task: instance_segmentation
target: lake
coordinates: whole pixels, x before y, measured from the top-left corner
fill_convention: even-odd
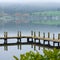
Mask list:
[[[0,36],[5,36],[3,35],[6,30],[8,32],[8,36],[16,36],[18,31],[21,31],[22,33],[22,35],[29,35],[30,36],[31,35],[31,31],[35,31],[38,37],[38,33],[40,30],[41,36],[43,36],[43,31],[44,33],[45,31],[46,35],[47,38],[47,34],[49,31],[51,35],[50,37],[52,38],[52,34],[54,33],[56,38],[58,37],[58,33],[60,33],[60,26],[49,25],[45,25],[33,24],[28,23],[30,24],[27,23],[23,23],[25,24],[4,24],[0,26]],[[43,51],[41,51],[45,48],[42,46],[32,45],[30,44],[24,44],[26,45],[21,44],[21,45],[16,44],[14,45],[8,46],[10,45],[4,46],[0,46],[0,60],[14,60],[13,56],[15,55],[15,56],[19,57],[21,53],[22,54],[30,51],[35,51],[35,48],[34,50],[35,46],[36,46],[36,50],[40,52],[42,55],[43,53]],[[17,41],[18,40],[14,40],[10,39],[12,40],[8,40],[8,43],[16,43]],[[0,43],[3,43],[5,41],[0,40]],[[22,41],[27,41],[24,39],[22,39]],[[41,42],[42,42],[42,41],[41,40]],[[52,44],[52,43],[51,42],[51,44]],[[57,44],[56,43],[56,45],[57,45]],[[40,50],[39,51],[39,49],[40,49]]]

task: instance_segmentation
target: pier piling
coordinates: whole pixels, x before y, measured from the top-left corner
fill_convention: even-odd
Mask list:
[[[33,43],[33,31],[31,31],[31,33],[32,39],[31,37]]]
[[[36,43],[36,32],[34,32],[34,43]]]
[[[55,40],[55,34],[53,34],[53,40]]]
[[[9,33],[5,32],[4,33],[4,42],[6,45],[7,41],[7,34]]]
[[[45,32],[43,32],[43,38],[45,38]],[[45,39],[43,42],[43,45],[45,45]]]
[[[21,41],[21,30],[20,32],[20,43]]]
[[[18,39],[17,37],[17,43],[19,43],[19,31],[17,34]]]
[[[60,38],[60,32],[58,35],[58,41]]]
[[[53,34],[53,40],[55,40],[55,34]],[[55,42],[53,42],[53,46],[55,46]]]
[[[21,42],[21,32],[18,31],[17,36],[17,41],[18,43]]]
[[[48,38],[50,38],[50,32],[48,32]],[[48,45],[50,45],[49,41],[48,40]]]
[[[38,37],[40,37],[40,32],[38,32]],[[40,40],[39,38],[39,42],[40,44]]]
[[[58,35],[58,40],[60,40],[60,32]],[[58,41],[58,45],[59,47],[59,43]]]

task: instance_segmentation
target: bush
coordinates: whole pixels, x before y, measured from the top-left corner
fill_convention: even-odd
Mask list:
[[[60,60],[60,50],[58,49],[53,48],[55,49],[51,50],[43,50],[44,55],[41,55],[38,51],[34,52],[30,51],[31,52],[26,52],[25,54],[21,54],[20,57],[20,59],[19,59],[15,56],[12,56],[16,59],[15,60]]]

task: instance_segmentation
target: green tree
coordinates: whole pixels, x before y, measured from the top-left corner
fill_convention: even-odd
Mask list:
[[[55,48],[52,50],[44,50],[44,57],[48,59],[49,60],[60,60],[60,50]]]
[[[58,49],[53,48],[55,49],[51,50],[43,50],[44,55],[41,55],[38,51],[34,52],[30,51],[31,52],[26,52],[25,54],[21,54],[20,57],[20,59],[19,59],[15,56],[12,56],[16,59],[15,60],[60,60],[60,50]]]

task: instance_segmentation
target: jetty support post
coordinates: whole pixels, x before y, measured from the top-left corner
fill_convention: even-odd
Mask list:
[[[17,37],[17,43],[19,43],[19,32],[18,30]]]
[[[43,38],[45,38],[45,32],[43,32]],[[45,40],[43,40],[43,45],[45,45]]]
[[[34,43],[36,43],[36,32],[34,32]]]
[[[19,34],[20,41],[21,43],[21,30],[20,32],[20,36]]]
[[[21,42],[21,32],[18,31],[17,36],[17,41],[18,43]]]
[[[7,37],[8,33],[6,32],[4,32],[4,43],[7,44]]]
[[[32,39],[31,37],[31,44],[32,42],[31,48],[33,48],[33,31],[31,31],[31,35]]]
[[[55,34],[53,34],[53,40],[55,40]],[[53,46],[55,46],[55,42],[53,42]]]
[[[27,38],[27,43],[29,43],[29,37],[25,37]]]
[[[55,34],[53,34],[53,40],[55,40]]]
[[[58,35],[58,40],[60,40],[60,32]],[[59,43],[58,41],[58,45],[59,47]]]
[[[29,43],[29,38],[27,38],[27,42]]]
[[[31,38],[32,36],[31,40],[32,38],[32,44],[33,42],[33,31],[31,31]]]
[[[38,32],[38,37],[40,38],[40,32]],[[39,40],[39,45],[40,43],[40,39]]]
[[[60,38],[60,32],[58,35],[58,41]]]
[[[50,38],[50,32],[48,32],[48,38]],[[48,45],[50,45],[49,41],[48,40]]]

